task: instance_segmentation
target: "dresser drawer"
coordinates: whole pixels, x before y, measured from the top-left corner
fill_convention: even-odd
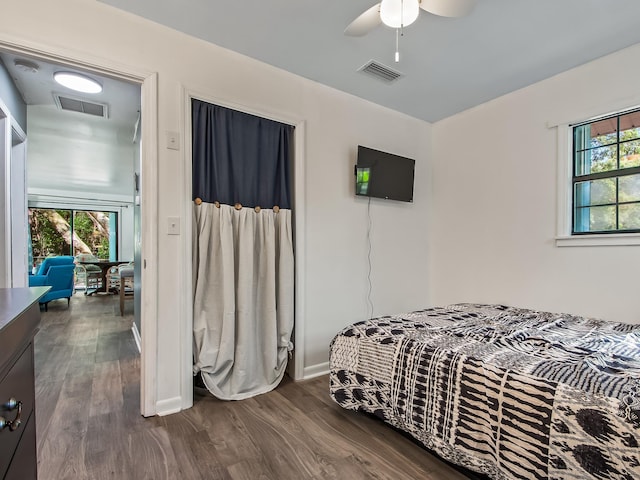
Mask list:
[[[13,459],[3,480],[37,480],[37,463],[35,460],[37,457],[36,446],[35,415],[33,415],[24,423],[24,431],[22,439],[14,454]]]
[[[19,442],[25,431],[26,426],[34,407],[34,388],[32,344],[30,342],[27,347],[13,364],[4,378],[0,380],[0,416],[12,421],[16,418],[18,412],[17,408],[9,412],[1,407],[12,398],[22,402],[21,424],[14,432],[7,427],[0,431],[0,479],[4,477]]]

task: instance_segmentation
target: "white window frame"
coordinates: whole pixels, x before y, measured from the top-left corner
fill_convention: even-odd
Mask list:
[[[573,125],[588,122],[598,118],[638,108],[635,106],[600,115],[594,115],[582,120],[550,124],[557,128],[557,225],[555,243],[557,247],[621,246],[640,245],[640,233],[621,233],[578,235],[572,235],[573,185],[572,181],[573,173],[573,156],[572,152],[573,146]]]
[[[108,212],[117,214],[117,241],[116,258],[121,259],[122,240],[123,232],[122,233],[123,215],[124,209],[128,208],[132,208],[132,204],[128,204],[125,202],[114,202],[94,203],[90,200],[79,199],[74,202],[73,200],[67,201],[51,201],[35,200],[29,199],[27,208],[42,209],[64,210],[77,211],[97,211]],[[133,233],[132,228],[130,233]]]

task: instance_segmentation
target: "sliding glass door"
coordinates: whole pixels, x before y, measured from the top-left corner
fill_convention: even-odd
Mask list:
[[[65,255],[92,254],[101,259],[116,260],[117,254],[117,212],[59,209],[29,208],[29,221],[34,264],[38,264],[47,256]]]

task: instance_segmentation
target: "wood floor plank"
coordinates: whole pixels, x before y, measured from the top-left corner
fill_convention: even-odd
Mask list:
[[[120,349],[120,338],[121,336],[119,332],[112,332],[99,335],[96,354],[96,363],[105,362],[111,362],[118,361]]]
[[[39,471],[39,479],[56,479],[75,475],[79,477],[86,475],[84,463],[84,440],[88,431],[89,407],[85,397],[78,394],[85,389],[86,385],[74,378],[69,378],[63,382],[55,409],[52,414],[46,436],[41,444],[40,458],[48,458],[46,465],[40,462]],[[38,412],[36,412],[36,423],[40,422]]]
[[[88,431],[85,440],[86,444],[85,453],[85,464],[89,475],[93,480],[112,479],[133,479],[131,460],[129,449],[127,425],[124,421],[124,415],[120,412],[112,412],[104,414],[89,417]]]
[[[176,436],[188,438],[198,434],[204,430],[205,434],[208,429],[213,429],[215,425],[210,422],[210,415],[204,416],[202,409],[192,408],[179,413],[181,415],[172,415],[161,417],[159,419],[166,428],[171,432],[172,436]],[[212,440],[207,436],[208,440]]]
[[[131,468],[127,473],[128,477],[143,480],[171,480],[181,478],[190,478],[180,476],[180,472],[167,430],[163,427],[158,426],[149,428],[128,435],[128,449],[130,456],[130,462]]]
[[[303,385],[310,382],[294,382],[290,377],[286,376],[276,390],[280,395],[288,399],[293,403],[297,405],[303,406],[305,412],[311,412],[324,409],[326,406],[326,402],[319,398],[316,392],[311,392],[305,388],[301,388]],[[328,387],[327,385],[326,394],[328,397]]]
[[[70,377],[82,377],[89,380],[94,377],[95,361],[96,345],[94,340],[94,344],[69,346],[71,353],[67,367],[65,378],[66,379]]]
[[[90,415],[93,416],[123,410],[123,396],[120,372],[120,366],[118,361],[96,363],[92,383],[91,404]]]
[[[259,446],[262,454],[263,461],[276,476],[276,478],[306,478],[327,477],[333,475],[333,470],[313,438],[304,431],[299,424],[293,429],[288,427],[297,422],[290,417],[287,425],[283,425],[282,419],[273,408],[266,408],[265,398],[245,400],[237,406],[244,411],[240,417],[250,435]]]
[[[232,480],[273,480],[277,478],[273,474],[266,471],[263,464],[258,460],[249,459],[238,462],[228,467],[229,474]]]
[[[197,405],[203,409],[203,415],[206,419],[204,423],[209,433],[210,438],[215,448],[221,463],[224,467],[235,464],[243,460],[251,460],[262,456],[260,449],[254,442],[241,417],[241,412],[236,408],[235,402],[227,403],[218,400],[212,399],[208,401],[199,401]]]
[[[68,450],[59,470],[55,476],[49,478],[55,478],[59,480],[89,480],[91,479],[85,465],[85,444],[77,438],[76,441],[77,448],[66,449]],[[39,478],[43,478],[43,476],[39,474]]]
[[[49,430],[49,437],[43,441],[38,451],[39,458],[38,467],[38,480],[58,480],[62,478],[89,478],[85,465],[85,446],[83,440],[84,434],[72,432],[59,432],[52,436]]]
[[[188,480],[206,480],[210,479],[223,480],[231,480],[232,478],[226,468],[222,466],[217,457],[214,446],[209,437],[207,431],[202,430],[188,436],[171,435],[171,445],[175,455],[178,460],[179,476],[178,478]]]
[[[298,384],[301,390],[326,406],[334,407],[336,404],[330,396],[329,389],[329,384],[328,375],[309,380],[300,382]]]
[[[52,382],[38,381],[35,385],[36,407],[37,416],[36,421],[36,430],[37,448],[41,451],[43,442],[48,436],[48,432],[53,419],[53,415],[57,405],[62,387],[62,382]]]
[[[56,381],[64,381],[71,357],[71,351],[68,345],[53,345],[45,358],[41,357],[35,365],[35,379],[36,383],[39,381],[49,382]]]

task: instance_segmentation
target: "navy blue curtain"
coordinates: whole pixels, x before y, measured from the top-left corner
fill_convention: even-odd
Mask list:
[[[271,208],[275,206],[287,209],[291,209],[290,189],[289,185],[290,173],[289,161],[293,139],[293,126],[288,125],[201,101],[192,98],[193,190],[193,198],[200,198],[205,202],[212,203],[217,201],[223,204],[233,205],[239,203],[247,207]]]

